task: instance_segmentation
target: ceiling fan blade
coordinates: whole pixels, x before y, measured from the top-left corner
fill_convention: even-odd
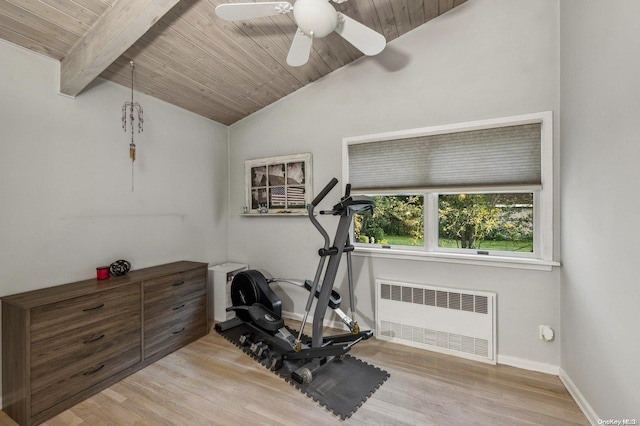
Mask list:
[[[272,16],[279,14],[285,14],[290,12],[294,9],[290,2],[279,2],[245,3],[234,3],[218,5],[215,10],[217,16],[225,20],[232,21]]]
[[[294,67],[301,66],[307,63],[310,56],[312,45],[312,39],[309,35],[308,37],[302,30],[298,29],[297,30],[287,57],[287,64]]]
[[[361,23],[339,12],[340,22],[335,30],[341,36],[359,50],[366,55],[371,56],[379,54],[383,50],[386,45],[386,40],[384,36]]]

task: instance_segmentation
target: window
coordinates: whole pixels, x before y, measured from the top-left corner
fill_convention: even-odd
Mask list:
[[[449,249],[471,249],[483,254],[490,252],[502,252],[533,253],[534,207],[534,193],[529,192],[521,193],[476,193],[438,194],[438,247]]]
[[[356,215],[354,222],[354,241],[361,243],[370,244],[416,247],[424,246],[424,195],[392,195],[390,196],[373,196],[376,206],[374,211]]]
[[[354,240],[359,250],[390,250],[427,254],[475,256],[479,259],[501,257],[534,259],[552,262],[553,235],[552,134],[551,112],[350,138],[344,140],[344,163],[345,181],[351,183],[353,193],[374,196],[377,208],[371,213],[357,216],[354,222]]]

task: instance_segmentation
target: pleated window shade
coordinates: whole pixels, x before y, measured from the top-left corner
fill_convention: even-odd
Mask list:
[[[541,123],[527,124],[416,137],[402,139],[352,144],[348,146],[349,181],[354,189],[362,190],[399,189],[397,188],[418,189],[458,187],[521,185],[541,185]]]

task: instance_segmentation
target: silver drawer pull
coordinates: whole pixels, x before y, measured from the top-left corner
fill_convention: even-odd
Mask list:
[[[89,371],[83,373],[83,376],[87,376],[95,373],[99,371],[105,367],[105,364],[103,364],[93,370]]]
[[[175,310],[179,310],[185,307],[185,304],[181,304],[183,305],[173,308],[172,310],[177,311]]]
[[[99,305],[91,308],[86,308],[82,310],[85,312],[92,311],[100,309],[104,307],[106,305],[103,303]]]
[[[94,337],[95,335],[96,334],[92,335],[83,342],[85,344],[95,342],[105,337],[105,334],[101,334],[100,336],[96,337]]]
[[[180,281],[179,281],[172,284],[172,286],[179,286],[184,284],[184,280]]]
[[[185,327],[183,327],[179,330],[171,333],[175,335],[180,333],[184,331],[185,329]]]

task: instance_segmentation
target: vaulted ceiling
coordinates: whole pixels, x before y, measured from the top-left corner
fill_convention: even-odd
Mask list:
[[[130,87],[131,75],[130,60],[135,62],[135,90],[149,95],[224,124],[231,124],[360,57],[363,54],[335,33],[313,42],[313,49],[309,62],[301,67],[287,66],[286,59],[296,28],[291,14],[231,23],[217,17],[214,10],[218,4],[250,1],[194,0],[0,0],[0,38],[61,61],[60,92],[81,97],[83,91],[97,76]],[[388,42],[461,4],[466,0],[350,0],[340,4],[332,3],[337,10],[383,34]]]

